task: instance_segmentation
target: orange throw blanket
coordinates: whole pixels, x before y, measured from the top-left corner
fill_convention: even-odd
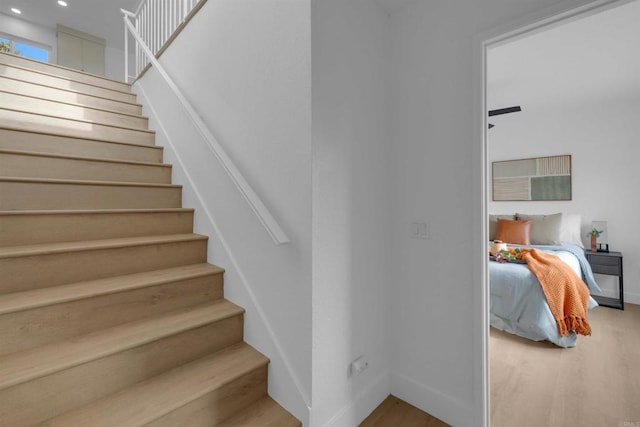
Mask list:
[[[529,268],[538,278],[557,325],[561,336],[567,335],[572,330],[579,334],[586,335],[591,335],[591,329],[587,320],[587,315],[589,296],[589,290],[585,283],[576,275],[575,271],[556,256],[536,249],[521,249],[522,259],[526,261]]]

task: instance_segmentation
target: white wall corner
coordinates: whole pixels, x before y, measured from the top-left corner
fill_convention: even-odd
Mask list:
[[[311,427],[352,427],[358,425],[386,399],[390,393],[390,372],[384,372],[362,389],[327,421],[319,420],[313,415],[325,413],[321,408],[312,408],[311,413]]]
[[[451,425],[459,427],[475,427],[479,425],[476,410],[465,402],[456,399],[430,387],[404,375],[396,374],[391,374],[391,394],[417,407],[421,408],[431,415]]]

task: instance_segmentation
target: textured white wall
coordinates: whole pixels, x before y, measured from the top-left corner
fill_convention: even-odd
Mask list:
[[[210,180],[205,192],[222,193],[232,204],[230,210],[210,204],[241,264],[246,258],[249,282],[269,284],[257,290],[305,392],[313,396],[309,425],[356,425],[389,391],[454,425],[467,426],[482,424],[482,370],[480,278],[475,275],[473,239],[479,240],[481,234],[477,191],[481,157],[473,127],[473,101],[481,87],[474,87],[473,37],[488,30],[510,30],[545,16],[544,11],[566,9],[589,1],[513,0],[411,2],[388,17],[367,0],[313,0],[310,9],[307,2],[273,1],[210,1],[173,48],[163,56],[220,140],[267,201],[295,238],[297,244],[275,266],[260,265],[265,255],[254,251],[262,238],[230,190],[225,190],[224,178]],[[296,415],[304,419],[280,359],[272,359],[276,395],[291,403]],[[426,219],[431,225],[429,240],[410,239],[409,224],[414,219]],[[348,362],[362,354],[369,356],[370,368],[360,377],[348,378]],[[300,261],[300,266],[278,282],[271,279],[281,267],[294,260]],[[206,170],[198,145],[183,154]],[[227,258],[212,236],[212,259]],[[243,295],[231,277],[229,294],[243,301]],[[170,111],[173,100],[160,92],[159,104]],[[270,349],[248,325],[248,338]],[[257,319],[248,306],[249,324]]]
[[[370,0],[312,0],[313,185],[313,397],[312,426],[356,426],[389,394],[390,334],[389,298],[392,281],[390,266],[390,208],[391,174],[390,103],[389,21],[387,14]],[[362,355],[369,359],[369,368],[359,376],[349,376],[349,362]]]
[[[209,260],[229,269],[225,275],[225,296],[246,308],[245,339],[270,357],[270,394],[302,420],[307,421],[311,390],[311,80],[309,2],[293,2],[285,0],[208,1],[160,59],[220,143],[281,225],[291,240],[291,244],[276,247],[197,133],[189,127],[175,97],[171,95],[154,70],[143,77],[140,85],[150,99],[185,164],[186,172],[176,164],[175,175],[177,182],[188,184],[186,174],[190,175],[196,185],[185,187],[185,205],[198,206],[195,231],[210,235]],[[221,232],[219,236],[208,222],[200,203],[211,213]],[[250,297],[252,292],[266,317],[261,319]],[[271,338],[264,319],[275,333]],[[169,160],[175,160],[175,154],[168,150]],[[235,258],[238,269],[231,263]],[[196,198],[196,189],[202,200]]]

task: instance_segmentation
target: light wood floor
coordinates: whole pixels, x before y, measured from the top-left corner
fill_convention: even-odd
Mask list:
[[[390,395],[360,424],[360,427],[445,427],[449,425],[392,395]]]
[[[520,427],[640,427],[640,306],[626,303],[624,311],[602,307],[597,307],[588,314],[593,334],[589,337],[579,337],[576,347],[571,349],[563,349],[547,342],[535,342],[490,328],[490,341],[491,427],[510,427],[516,425]],[[359,427],[411,427],[415,426],[440,427],[448,424],[391,395],[361,423]]]
[[[587,337],[579,336],[576,347],[569,349],[560,348],[547,342],[534,342],[490,328],[490,363],[491,427],[511,426],[580,427],[635,427],[640,426],[640,306],[626,303],[624,311],[602,307],[598,307],[588,313],[593,335]]]

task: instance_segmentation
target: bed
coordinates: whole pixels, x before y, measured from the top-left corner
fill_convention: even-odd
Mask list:
[[[489,264],[490,284],[490,323],[492,327],[535,341],[547,340],[561,347],[575,347],[578,335],[573,331],[563,337],[559,334],[557,326],[538,280],[523,261],[502,263],[491,260]],[[544,218],[537,218],[538,222],[531,220],[531,243],[555,243],[551,245],[545,244],[522,245],[518,243],[509,245],[525,248],[535,248],[555,255],[571,267],[584,282],[591,292],[600,292],[588,262],[585,257],[583,248],[575,242],[575,234],[572,242],[562,241],[559,231],[553,239],[543,238],[539,233],[544,227]],[[591,309],[597,306],[596,301],[589,296],[588,308]],[[517,213],[513,218],[522,218],[527,216]],[[538,233],[533,232],[537,224],[539,226]],[[539,217],[548,217],[551,215],[540,215]],[[557,219],[563,217],[556,213]],[[580,234],[578,225],[578,239]],[[567,233],[563,236],[567,240]]]

